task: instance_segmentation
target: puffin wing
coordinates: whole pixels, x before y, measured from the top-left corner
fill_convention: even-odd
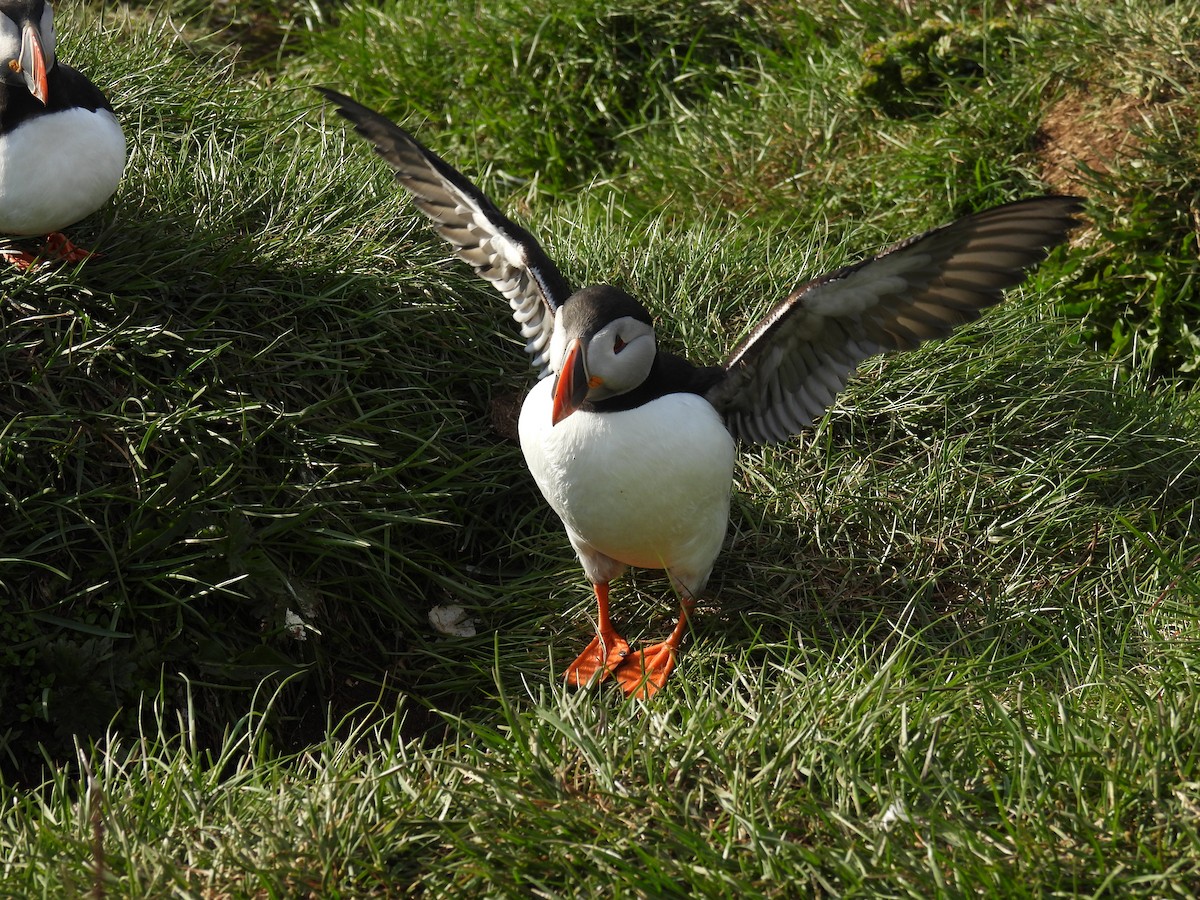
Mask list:
[[[1022,281],[1028,268],[1042,261],[1053,247],[1064,241],[1083,205],[1078,198],[1049,196],[1007,204],[967,217],[896,244],[875,257],[808,282],[773,309],[731,353],[725,363],[725,376],[705,394],[738,440],[762,443],[781,441],[813,423],[834,400],[863,359],[882,352],[912,349],[926,340],[945,337],[957,326],[978,319],[982,310],[1000,301],[1004,291]]]
[[[455,253],[508,299],[533,365],[543,375],[548,372],[547,357],[555,312],[571,293],[561,273],[532,236],[501,213],[491,200],[465,177],[389,119],[335,91],[317,88],[394,169],[397,180],[413,194],[416,206],[432,220],[435,230],[450,243]]]

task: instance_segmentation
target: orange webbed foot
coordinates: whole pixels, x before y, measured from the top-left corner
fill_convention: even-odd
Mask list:
[[[629,643],[621,636],[614,632],[605,636],[597,635],[571,665],[564,672],[565,681],[572,686],[579,687],[586,685],[599,673],[599,681],[603,681],[617,670],[629,656]]]
[[[687,630],[694,603],[690,596],[685,596],[681,601],[679,618],[673,631],[665,640],[628,655],[613,673],[628,699],[649,699],[663,687],[675,666],[678,652]]]
[[[1,259],[23,271],[27,270],[34,266],[37,261],[37,258],[25,251],[10,250],[2,250],[0,254]]]
[[[71,263],[78,263],[103,255],[74,245],[63,233],[55,232],[48,235],[37,256],[25,251],[10,249],[0,250],[0,259],[24,271],[31,269],[44,262],[55,261]]]
[[[649,699],[663,687],[676,664],[677,648],[669,642],[662,642],[629,654],[614,672],[614,676],[627,697],[633,699]]]
[[[99,256],[100,254],[75,246],[63,233],[55,232],[48,235],[44,247],[44,252],[47,257],[75,263]]]

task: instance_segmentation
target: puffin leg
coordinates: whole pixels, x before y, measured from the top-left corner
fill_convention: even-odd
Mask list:
[[[567,683],[577,687],[585,685],[599,672],[599,680],[603,681],[610,674],[626,659],[629,653],[629,644],[613,627],[609,614],[608,601],[609,583],[596,583],[594,589],[598,607],[598,618],[597,635],[564,673]]]
[[[0,259],[24,271],[32,267],[38,261],[36,257],[25,251],[10,249],[0,250]]]
[[[75,245],[61,232],[55,232],[47,235],[44,252],[49,257],[58,259],[68,262],[80,262],[101,254],[86,250]]]
[[[627,698],[648,699],[664,686],[675,665],[678,651],[686,631],[695,602],[685,595],[681,600],[679,618],[674,630],[664,641],[628,655],[613,673]]]
[[[78,263],[102,254],[86,250],[73,244],[66,236],[58,231],[47,235],[45,243],[37,256],[25,251],[5,248],[0,250],[0,259],[24,271],[34,267],[39,261],[56,260],[72,263]]]

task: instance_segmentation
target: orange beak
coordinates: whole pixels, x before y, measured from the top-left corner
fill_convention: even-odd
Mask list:
[[[590,379],[588,375],[583,344],[578,337],[570,342],[556,380],[552,409],[552,424],[556,425],[580,407],[586,399],[589,390],[600,383],[600,379]]]
[[[39,35],[35,27],[27,24],[23,29],[21,49],[19,59],[9,65],[22,75],[30,93],[45,106],[48,100],[48,88],[45,58]]]

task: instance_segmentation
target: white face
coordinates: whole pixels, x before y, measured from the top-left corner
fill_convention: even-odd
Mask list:
[[[584,349],[590,387],[587,400],[597,401],[635,389],[645,380],[654,361],[656,350],[654,330],[651,325],[632,317],[621,317],[606,325],[594,334]],[[556,321],[550,348],[550,358],[554,373],[559,373],[569,341],[560,321]]]
[[[4,79],[7,83],[24,84],[23,74],[18,70],[13,70],[12,63],[21,63],[23,36],[21,26],[7,14],[0,14],[0,64],[3,68]],[[41,44],[47,71],[55,65],[55,35],[51,5],[46,2],[37,26],[38,36]]]
[[[599,400],[635,389],[647,378],[657,352],[653,327],[632,317],[624,317],[614,321],[595,334],[587,347],[587,362],[589,375],[593,381],[599,377],[601,383],[589,392],[589,400]]]

